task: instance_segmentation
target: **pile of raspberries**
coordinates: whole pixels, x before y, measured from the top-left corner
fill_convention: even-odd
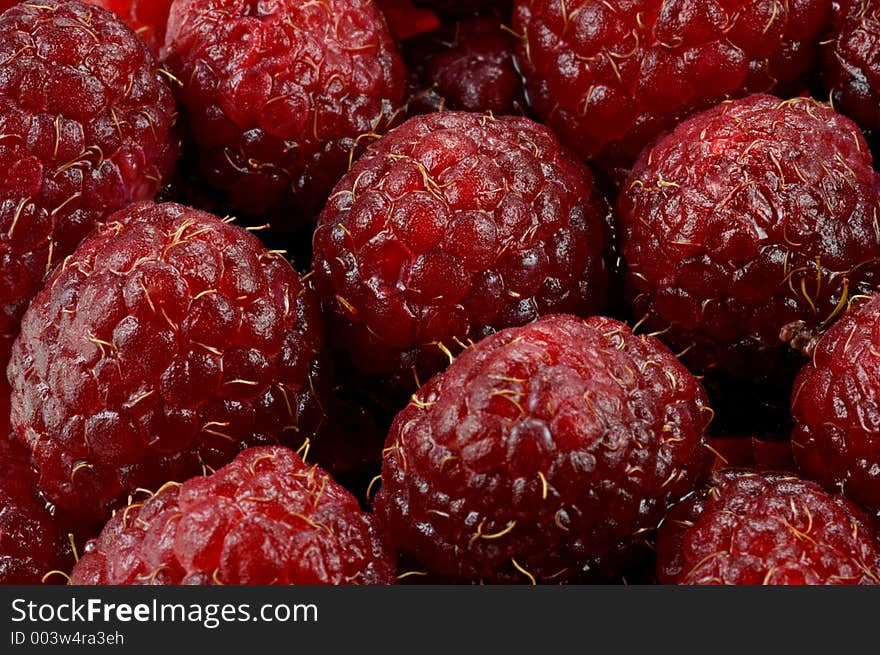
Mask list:
[[[376,584],[880,584],[880,178],[872,156],[880,147],[880,0],[93,0],[0,1],[0,365],[0,584],[161,585]]]

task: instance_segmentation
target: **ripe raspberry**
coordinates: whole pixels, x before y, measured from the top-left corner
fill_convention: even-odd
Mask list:
[[[503,330],[464,352],[446,371],[433,378],[395,419],[383,456],[382,485],[375,502],[398,548],[415,556],[431,573],[492,582],[563,582],[607,573],[607,563],[657,525],[668,507],[692,489],[707,461],[703,438],[711,416],[701,384],[653,337],[633,335],[626,325],[609,318],[580,319],[557,314],[525,326]]]
[[[714,105],[717,101],[756,92],[799,90],[799,79],[811,71],[820,34],[830,14],[831,0],[607,0],[600,2],[587,0],[516,0],[512,28],[522,36],[519,58],[532,108],[570,146],[586,158],[597,158],[607,167],[630,166],[647,143],[691,113]]]
[[[233,0],[177,0],[172,7],[163,54],[167,65],[181,82],[179,97],[189,121],[189,134],[200,149],[200,170],[209,182],[226,193],[241,211],[259,215],[270,209],[279,212],[287,223],[294,223],[299,213],[313,216],[349,163],[352,149],[362,142],[361,135],[373,136],[387,127],[403,100],[405,77],[402,63],[378,7],[370,0],[331,0],[303,3],[296,0],[249,1]]]
[[[166,584],[228,584],[237,585],[293,584],[392,584],[395,577],[395,559],[374,516],[362,512],[355,498],[318,467],[306,465],[294,452],[282,447],[250,448],[211,476],[192,478],[182,484],[168,483],[144,502],[137,502],[114,514],[99,537],[88,544],[84,555],[72,571],[72,583],[93,585]]]
[[[602,307],[608,278],[604,257],[608,242],[603,222],[609,212],[588,170],[560,145],[549,130],[522,117],[493,117],[459,111],[414,117],[372,145],[336,187],[320,217],[313,241],[316,287],[331,309],[341,343],[359,369],[374,374],[394,374],[411,382],[413,368],[423,381],[448,362],[443,352],[500,328],[525,323],[549,312],[591,313]]]
[[[497,115],[510,114],[522,114],[525,103],[521,78],[514,65],[512,37],[502,29],[502,20],[492,17],[476,17],[470,19],[445,23],[441,29],[423,35],[403,43],[403,56],[410,73],[408,111],[411,115],[447,109],[483,112],[490,111]]]
[[[321,412],[314,390],[321,387],[320,351],[323,337],[317,301],[283,257],[265,250],[256,237],[209,214],[172,204],[137,203],[117,213],[59,267],[26,312],[8,371],[13,391],[12,427],[18,439],[31,449],[41,491],[53,502],[67,509],[100,516],[132,490],[192,476],[205,464],[215,468],[230,461],[243,446],[280,442],[299,443],[315,431]]]
[[[708,485],[673,509],[657,533],[658,580],[662,584],[782,585],[825,584],[880,584],[880,556],[871,526],[861,512],[843,498],[827,494],[816,484],[783,474],[756,473],[745,470],[727,470],[714,473]]]
[[[0,439],[0,536],[0,584],[39,584],[46,573],[55,567],[55,545],[56,533],[49,512],[34,491],[34,476],[29,464],[26,451],[8,439],[5,432]]]
[[[119,16],[144,39],[154,53],[158,52],[164,41],[165,32],[172,0],[88,0],[93,4],[114,12]]]
[[[876,130],[880,125],[880,62],[876,55],[880,45],[880,3],[876,0],[844,0],[836,16],[832,33],[824,45],[822,53],[822,80],[836,109],[854,120],[865,130]]]
[[[4,174],[0,189],[0,362],[4,367],[24,310],[54,264],[70,253],[89,231],[112,212],[136,199],[152,198],[171,169],[178,149],[173,134],[175,109],[168,83],[159,75],[155,59],[141,41],[114,14],[76,1],[41,0],[17,5],[0,15],[0,61],[4,62],[0,76],[0,167]]]
[[[674,349],[689,349],[686,361],[700,369],[719,367],[750,378],[775,366],[791,324],[807,334],[826,325],[841,311],[849,297],[880,285],[880,233],[877,228],[878,184],[868,149],[855,123],[812,100],[800,98],[782,102],[771,96],[758,95],[720,105],[686,121],[640,157],[619,200],[623,250],[635,317],[645,316],[649,330],[663,331],[663,339]]]
[[[848,497],[873,508],[880,509],[880,364],[880,295],[854,305],[816,344],[810,361],[799,374],[794,386],[791,408],[796,424],[792,435],[795,457],[802,471],[828,488],[840,488]]]

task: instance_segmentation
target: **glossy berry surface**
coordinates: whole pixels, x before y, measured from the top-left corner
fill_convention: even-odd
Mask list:
[[[480,112],[490,111],[496,115],[524,113],[525,103],[521,78],[514,65],[513,52],[513,37],[502,29],[503,22],[498,17],[485,16],[444,23],[441,28],[404,42],[402,47],[409,74],[409,99],[407,105],[407,114],[426,113],[447,109]]]
[[[0,437],[0,535],[0,585],[11,584],[39,584],[45,574],[54,568],[56,531],[46,505],[37,497],[34,487],[35,478],[29,464],[28,453],[17,444],[9,440],[7,433]]]
[[[336,187],[319,219],[314,238],[314,266],[317,289],[331,311],[339,344],[346,349],[356,366],[367,373],[399,375],[411,383],[413,368],[422,382],[448,362],[443,350],[452,352],[493,330],[524,323],[551,312],[592,313],[603,305],[608,278],[605,260],[608,243],[605,221],[609,211],[588,170],[545,128],[523,117],[501,117],[461,112],[447,112],[414,117],[372,145]]]
[[[799,91],[800,79],[810,72],[816,58],[816,47],[831,10],[831,0],[608,0],[600,3],[592,0],[516,0],[512,29],[522,37],[519,56],[532,108],[566,143],[586,158],[599,158],[606,167],[629,166],[648,142],[696,110],[706,109],[720,100],[750,93]]]
[[[0,170],[5,171],[0,186],[0,361],[4,366],[22,314],[55,263],[71,253],[81,239],[112,212],[135,200],[153,197],[171,170],[178,150],[174,134],[175,108],[169,85],[158,71],[158,63],[143,43],[115,14],[77,1],[36,3],[22,2],[0,15],[0,135]]]
[[[644,319],[649,332],[657,331],[676,352],[687,350],[685,360],[696,369],[722,368],[744,377],[758,377],[774,367],[782,354],[783,340],[795,335],[810,334],[827,326],[842,311],[849,297],[873,289],[880,281],[880,236],[876,220],[880,207],[877,178],[865,141],[854,122],[805,97],[782,101],[772,96],[760,95],[724,103],[686,121],[640,156],[619,200],[623,251],[633,315]]]
[[[392,584],[395,579],[395,558],[373,516],[362,512],[356,499],[317,466],[305,464],[296,453],[282,447],[262,447],[245,450],[232,462],[209,476],[191,478],[182,484],[168,483],[148,498],[115,513],[98,538],[87,544],[85,554],[72,571],[72,584],[103,585],[161,584],[232,585],[303,584]]]
[[[836,14],[832,32],[823,47],[822,60],[822,79],[836,109],[854,120],[864,129],[873,131],[880,127],[880,62],[876,56],[880,43],[880,3],[875,0],[843,0]]]
[[[148,45],[154,53],[158,53],[164,41],[166,27],[170,10],[173,0],[91,0],[91,4],[97,5],[114,12],[122,18]]]
[[[178,96],[188,121],[190,137],[198,147],[200,170],[207,181],[227,194],[231,202],[242,212],[258,215],[270,209],[282,215],[285,223],[294,223],[317,212],[330,189],[347,167],[353,149],[386,128],[403,101],[405,81],[403,66],[380,11],[371,0],[329,0],[325,2],[216,0],[178,0],[172,7],[162,58],[181,83]]]
[[[216,468],[230,461],[244,446],[280,442],[298,445],[315,431],[323,412],[314,391],[321,388],[323,332],[317,301],[282,255],[265,250],[256,237],[209,214],[175,204],[134,203],[114,216],[58,268],[26,313],[8,372],[12,390],[12,427],[17,439],[28,447],[39,474],[39,488],[51,502],[71,511],[101,516],[137,487],[154,488],[169,480],[181,480],[201,471],[203,464]]]
[[[878,584],[880,580],[880,555],[872,528],[862,513],[841,497],[828,494],[816,484],[785,474],[763,473],[731,469],[714,473],[709,484],[672,510],[658,532],[658,579],[661,584],[730,585],[779,585]]]
[[[395,419],[383,453],[382,486],[375,500],[376,511],[389,526],[395,545],[433,574],[486,582],[555,583],[607,576],[616,558],[661,520],[668,506],[692,490],[705,465],[704,434],[711,417],[702,386],[656,338],[633,334],[625,324],[606,318],[581,319],[556,314],[522,327],[505,329],[462,353],[449,368],[426,384]]]
[[[842,489],[845,495],[867,506],[880,509],[880,366],[877,359],[880,354],[880,297],[872,296],[869,300],[857,299],[849,310],[816,344],[810,362],[803,368],[795,382],[791,408],[796,424],[792,435],[796,460],[805,474],[830,489]]]

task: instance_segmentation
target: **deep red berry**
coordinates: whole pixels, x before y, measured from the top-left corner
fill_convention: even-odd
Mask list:
[[[588,170],[560,144],[548,129],[522,117],[499,117],[463,112],[446,112],[412,118],[371,146],[336,187],[320,217],[314,237],[314,267],[317,288],[332,311],[341,344],[361,370],[379,374],[397,374],[412,383],[412,369],[423,381],[444,366],[447,353],[495,329],[525,323],[550,312],[592,313],[603,305],[608,277],[604,257],[608,244],[604,221],[609,211]]]
[[[521,78],[513,63],[513,37],[502,29],[502,20],[488,16],[444,23],[441,28],[403,43],[403,55],[409,71],[409,97],[406,109],[410,115],[447,109],[483,112],[490,111],[497,115],[524,113],[525,103]]]
[[[831,97],[831,101],[837,110],[850,117],[865,130],[876,130],[880,125],[880,64],[876,54],[880,46],[880,3],[876,0],[843,0],[837,13],[832,32],[823,45],[822,60],[822,80]]]
[[[757,473],[745,470],[725,470],[714,473],[708,485],[673,509],[657,533],[658,580],[661,584],[782,585],[825,584],[880,584],[880,555],[872,528],[862,513],[841,497],[828,494],[817,485],[785,474]]]
[[[659,522],[668,507],[693,489],[706,461],[703,437],[711,416],[701,384],[654,337],[634,335],[625,324],[606,318],[581,319],[557,314],[522,327],[503,330],[462,353],[449,368],[424,386],[395,420],[385,446],[381,488],[374,503],[399,549],[414,556],[431,573],[487,582],[554,582],[575,581],[607,574],[613,560]]]
[[[623,252],[634,316],[645,318],[648,331],[658,331],[673,350],[687,350],[686,361],[700,369],[719,367],[752,378],[774,366],[785,338],[823,328],[844,308],[848,297],[873,288],[880,282],[880,247],[878,181],[867,145],[853,122],[808,98],[781,101],[773,96],[760,95],[725,103],[686,121],[641,155],[619,199]]]
[[[512,28],[523,37],[518,57],[527,81],[527,93],[534,111],[560,135],[561,140],[587,158],[597,158],[606,166],[629,166],[647,143],[694,111],[704,109],[720,100],[756,92],[798,90],[798,80],[811,71],[820,35],[830,14],[831,0],[606,0],[598,3],[591,0],[516,0]]]
[[[117,213],[60,266],[26,312],[8,371],[13,392],[12,426],[17,438],[31,450],[41,490],[51,501],[67,509],[99,516],[138,487],[154,488],[167,480],[182,480],[202,470],[203,463],[215,468],[230,461],[243,446],[280,442],[298,444],[313,434],[322,413],[314,389],[320,389],[323,334],[317,301],[285,259],[278,253],[266,251],[256,237],[211,215],[178,205],[136,203]]]
[[[153,52],[157,54],[164,41],[164,37],[170,9],[173,0],[90,0],[91,3],[114,12],[118,15],[143,38]]]
[[[791,408],[796,424],[792,437],[796,460],[805,474],[828,488],[842,489],[846,495],[867,506],[880,510],[880,364],[880,295],[858,301],[816,344],[810,361],[800,373],[794,385]]]
[[[113,13],[75,1],[22,2],[0,15],[0,161],[3,177],[0,187],[0,364],[5,365],[21,316],[54,264],[70,253],[88,232],[113,211],[135,200],[153,197],[173,165],[178,146],[172,131],[176,113],[171,92],[148,48]]]
[[[152,584],[245,585],[288,584],[392,584],[395,578],[395,559],[374,517],[361,511],[356,499],[318,467],[305,464],[296,453],[282,447],[263,447],[246,450],[225,467],[206,477],[195,477],[181,484],[167,483],[152,496],[115,513],[98,538],[87,544],[84,555],[72,571],[72,584]]]
[[[54,568],[56,532],[50,515],[46,507],[37,496],[34,487],[34,475],[30,467],[26,451],[8,439],[5,433],[0,436],[0,517],[0,584],[39,584],[45,574]]]
[[[236,0],[177,0],[172,7],[163,55],[170,70],[182,82],[178,94],[188,121],[190,135],[199,148],[201,173],[243,212],[259,215],[268,209],[284,214],[285,222],[295,223],[303,212],[309,217],[317,212],[330,189],[347,167],[353,149],[386,127],[403,101],[405,78],[402,63],[380,12],[372,0],[331,0],[305,3],[294,0],[243,2]]]

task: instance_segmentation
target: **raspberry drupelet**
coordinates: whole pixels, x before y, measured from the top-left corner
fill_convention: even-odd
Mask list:
[[[831,101],[837,110],[850,117],[865,130],[876,131],[880,124],[880,63],[876,56],[880,43],[880,3],[876,0],[842,0],[838,5],[832,31],[823,46],[822,59],[822,82],[831,95]]]
[[[372,0],[331,0],[303,3],[296,0],[176,0],[170,15],[162,58],[180,82],[179,99],[188,122],[189,135],[198,147],[200,171],[207,181],[226,194],[238,211],[256,215],[271,211],[281,226],[291,226],[317,213],[332,186],[346,170],[355,147],[380,133],[391,123],[404,98],[405,71],[381,13]]]
[[[713,473],[709,483],[672,510],[658,531],[657,548],[658,581],[662,584],[725,585],[808,585],[880,584],[880,555],[872,526],[861,511],[841,497],[828,494],[817,484],[784,474],[729,469]]]
[[[89,0],[94,4],[114,12],[122,18],[148,45],[154,53],[158,53],[164,41],[165,32],[172,0]]]
[[[848,298],[875,288],[880,281],[880,249],[878,181],[866,143],[855,123],[811,99],[799,98],[783,101],[771,96],[759,95],[724,103],[686,121],[642,154],[618,200],[623,253],[633,314],[677,352],[686,351],[685,362],[699,370],[718,368],[750,380],[772,372],[783,359],[784,342],[790,339],[796,345],[827,326],[844,310]]]
[[[18,330],[20,317],[54,265],[73,251],[79,241],[112,212],[133,201],[151,198],[171,172],[179,146],[173,128],[176,116],[171,90],[150,50],[115,14],[77,1],[21,2],[0,15],[0,136],[0,169],[4,172],[0,188],[0,364],[6,366],[10,344]]]
[[[656,338],[633,334],[626,325],[610,318],[581,319],[556,314],[522,327],[506,329],[479,342],[424,386],[394,421],[383,455],[382,484],[374,503],[399,550],[414,558],[431,574],[466,580],[502,583],[553,583],[608,579],[645,534],[657,526],[668,508],[692,490],[708,464],[704,438],[712,413],[700,384]]]
[[[794,384],[791,406],[795,424],[792,436],[795,458],[806,476],[816,480],[827,488],[840,490],[850,498],[870,508],[880,509],[880,296],[874,295],[869,298],[855,299],[849,311],[818,340],[814,347],[810,362],[804,366]]]
[[[247,449],[222,469],[207,476],[164,485],[153,495],[116,512],[98,538],[86,544],[85,553],[72,572],[72,584],[103,585],[159,584],[163,585],[372,584],[392,584],[395,580],[395,556],[375,517],[362,511],[356,499],[317,466],[305,464],[295,452],[278,446]]]
[[[604,0],[516,0],[512,29],[521,36],[519,59],[532,109],[560,136],[561,141],[588,159],[597,158],[605,168],[629,167],[645,145],[695,111],[705,109],[724,99],[759,92],[796,93],[816,60],[818,43],[831,11],[831,0]]]
[[[177,205],[144,202],[117,212],[58,268],[26,312],[8,371],[12,392],[12,428],[18,440],[30,449],[43,495],[66,510],[102,517],[138,487],[155,488],[167,480],[182,480],[202,470],[203,464],[215,468],[229,462],[243,447],[281,442],[297,446],[316,431],[323,415],[318,394],[323,387],[323,331],[317,300],[282,255],[266,250],[255,236],[210,214]]]
[[[496,329],[527,323],[543,314],[562,312],[589,314],[603,307],[608,281],[608,205],[595,186],[591,173],[546,128],[527,119],[460,112],[443,112],[412,118],[370,146],[334,190],[318,222],[313,241],[316,288],[330,311],[338,343],[361,371],[398,378],[401,385],[413,385],[413,373],[423,381],[445,366],[448,354]]]
[[[480,16],[462,20],[446,22],[439,29],[406,41],[402,45],[403,56],[409,72],[409,98],[407,104],[407,114],[412,115],[447,109],[481,112],[490,111],[496,115],[524,114],[525,102],[521,78],[514,65],[513,52],[513,37],[502,29],[502,20],[492,16]]]

